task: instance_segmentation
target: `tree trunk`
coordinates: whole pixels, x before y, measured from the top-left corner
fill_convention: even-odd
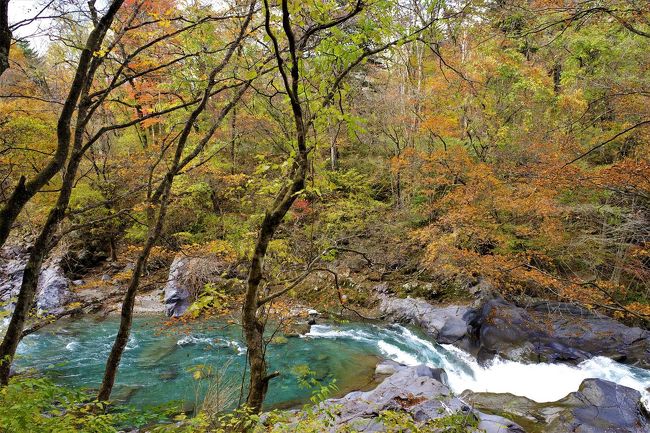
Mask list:
[[[111,234],[110,236],[109,243],[109,253],[110,259],[112,262],[116,262],[118,258],[117,255],[117,248],[115,235]]]
[[[8,8],[9,0],[0,0],[0,77],[9,67],[9,56],[11,44],[12,34],[9,28],[8,15]]]
[[[554,86],[554,90],[555,94],[559,94],[561,90],[562,67],[561,63],[558,61],[556,61],[553,66],[552,71],[551,70]]]
[[[23,276],[15,310],[0,347],[0,386],[7,385],[11,364],[22,335],[26,319],[34,301],[43,260],[56,242],[54,235],[59,224],[64,218],[70,199],[77,171],[84,153],[83,140],[86,125],[89,119],[89,102],[86,97],[98,63],[93,64],[93,57],[96,47],[100,46],[123,0],[114,0],[108,10],[89,35],[86,45],[80,57],[76,73],[57,125],[57,149],[53,158],[34,180],[26,184],[22,178],[18,186],[24,186],[15,191],[0,212],[1,227],[0,234],[0,247],[4,244],[9,234],[13,222],[26,202],[59,171],[65,163],[71,141],[73,145],[72,153],[68,162],[55,206],[51,210],[31,251]],[[74,138],[71,132],[71,120],[77,106],[79,100]]]
[[[133,309],[141,276],[152,248],[159,238],[162,228],[168,205],[172,180],[173,177],[168,175],[165,181],[167,184],[161,202],[159,211],[155,222],[155,226],[151,228],[146,242],[138,258],[128,287],[122,305],[119,329],[110,353],[106,363],[104,375],[98,394],[98,400],[105,401],[109,399],[111,394],[120,361],[128,341],[132,324]]]
[[[51,210],[45,223],[38,237],[31,250],[29,258],[23,274],[20,290],[14,311],[0,347],[0,386],[7,385],[12,361],[21,338],[27,316],[33,304],[37,289],[40,272],[44,259],[55,243],[53,238],[58,225],[64,217],[69,202],[77,171],[82,155],[80,149],[76,149],[70,159],[55,207]]]
[[[236,158],[236,151],[237,135],[236,122],[237,112],[236,107],[232,109],[231,125],[230,150],[231,174],[233,175],[235,174]]]
[[[198,155],[215,133],[217,128],[239,100],[250,84],[250,81],[238,91],[230,102],[223,107],[218,117],[189,155],[184,155],[185,146],[197,119],[205,109],[210,99],[212,90],[216,83],[216,77],[229,61],[236,47],[241,43],[253,15],[255,2],[251,2],[249,13],[242,26],[238,37],[234,42],[219,66],[213,69],[210,75],[200,103],[190,114],[178,138],[173,160],[163,180],[157,187],[155,193],[149,192],[148,197],[151,204],[160,203],[158,215],[149,207],[147,211],[147,218],[149,229],[149,235],[139,256],[122,304],[121,315],[119,330],[106,363],[104,375],[98,394],[98,400],[106,402],[110,397],[121,358],[129,338],[132,322],[133,309],[141,275],[145,271],[150,252],[161,234],[171,195],[171,190],[175,176]]]
[[[71,122],[78,102],[84,90],[89,88],[88,84],[93,80],[93,76],[96,69],[93,69],[93,54],[99,49],[114,18],[122,4],[124,0],[114,0],[106,13],[93,29],[88,38],[79,58],[76,71],[57,123],[57,147],[55,153],[44,168],[37,173],[33,180],[27,181],[23,176],[5,204],[0,210],[0,248],[4,245],[9,235],[14,222],[27,202],[64,167],[69,152],[71,140]],[[3,32],[1,28],[3,20],[2,15],[8,5],[8,0],[0,0],[0,64],[2,60]]]

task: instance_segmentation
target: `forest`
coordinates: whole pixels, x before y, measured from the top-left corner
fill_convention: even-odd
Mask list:
[[[650,433],[650,4],[639,0],[0,0],[0,433],[131,432],[325,432]]]

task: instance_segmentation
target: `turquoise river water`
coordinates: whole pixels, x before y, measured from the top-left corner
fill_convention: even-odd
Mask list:
[[[308,371],[323,384],[335,379],[341,393],[372,386],[374,366],[381,359],[391,359],[407,365],[425,364],[446,369],[451,389],[458,394],[467,388],[476,391],[507,392],[528,397],[539,402],[554,401],[577,389],[583,378],[598,377],[637,389],[643,394],[646,405],[650,404],[650,371],[621,364],[599,356],[576,366],[553,364],[526,364],[498,359],[486,366],[481,366],[469,355],[455,347],[433,343],[418,331],[395,325],[376,325],[353,323],[343,325],[325,324],[313,326],[309,334],[299,338],[289,338],[270,345],[267,352],[269,368],[283,373],[271,382],[266,403],[271,406],[290,406],[307,400],[311,391],[302,386],[300,378]],[[132,334],[121,364],[113,397],[139,406],[160,404],[173,401],[195,402],[203,391],[193,376],[197,368],[212,369],[214,377],[220,377],[225,388],[238,391],[246,362],[246,354],[240,327],[219,321],[194,322],[190,325],[165,325],[164,318],[152,317],[135,318]],[[110,317],[101,321],[86,317],[75,321],[64,321],[26,337],[19,347],[16,365],[18,370],[35,369],[45,373],[59,383],[83,387],[98,387],[106,359],[118,327],[118,319]]]

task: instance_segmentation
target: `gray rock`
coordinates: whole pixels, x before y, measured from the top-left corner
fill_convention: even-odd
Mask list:
[[[395,322],[417,325],[441,344],[453,344],[476,355],[480,361],[487,361],[497,355],[507,359],[518,361],[578,363],[596,356],[605,356],[620,362],[650,368],[650,332],[639,328],[629,327],[608,317],[597,314],[579,306],[562,303],[538,303],[527,308],[522,308],[498,299],[491,299],[478,308],[463,306],[435,306],[422,299],[409,298],[401,299],[380,294],[380,310],[384,317]]]
[[[56,252],[43,264],[39,278],[36,297],[36,306],[39,314],[59,312],[68,302],[72,301],[73,297],[69,289],[70,283],[64,272],[61,262],[63,252]],[[0,260],[0,303],[6,303],[5,310],[13,311],[14,305],[9,300],[18,296],[23,276],[24,269],[29,257],[28,248],[24,246],[13,246],[6,247],[2,251],[2,260]]]
[[[393,361],[387,360],[389,361],[384,361],[378,364],[375,369],[375,374],[380,375],[391,375],[397,372],[398,367],[399,369],[399,364]]]
[[[60,311],[71,299],[71,294],[69,290],[70,283],[61,266],[58,262],[54,261],[48,264],[41,272],[38,284],[38,291],[36,303],[38,312],[43,312],[54,313]]]
[[[633,364],[650,369],[650,332],[637,328],[629,327],[612,319],[569,304],[553,303],[539,304],[527,309],[521,308],[500,300],[492,300],[485,303],[481,311],[472,324],[479,332],[479,358],[484,359],[490,358],[496,354],[509,359],[518,360],[531,360],[537,362],[561,362],[578,363],[595,356],[605,356],[624,363]]]
[[[227,278],[235,276],[227,264],[210,257],[188,257],[180,255],[175,257],[170,267],[167,282],[164,288],[164,299],[167,315],[171,317],[178,317],[185,313],[196,293],[192,293],[196,286],[201,287],[208,282],[213,283],[217,283],[227,288],[230,280],[222,277],[223,273],[228,273]]]
[[[396,363],[383,363],[379,366],[391,367],[396,371],[373,390],[365,392],[355,391],[339,399],[329,400],[323,404],[335,408],[334,431],[338,431],[343,426],[351,427],[360,432],[385,431],[378,417],[384,411],[407,412],[417,423],[422,423],[461,411],[471,411],[468,415],[477,418],[490,433],[497,433],[499,426],[507,428],[500,433],[525,433],[521,427],[510,420],[473,411],[466,406],[463,401],[453,395],[446,383],[446,375],[444,370],[431,368],[424,365],[406,367]]]
[[[187,309],[191,303],[189,291],[181,281],[188,265],[190,259],[182,256],[178,256],[174,258],[170,268],[167,282],[164,288],[164,303],[166,307],[167,316],[172,317],[180,317]]]
[[[432,305],[425,300],[414,298],[406,298],[402,299],[386,296],[381,297],[380,311],[387,319],[401,323],[412,324],[420,327],[440,343],[459,343],[463,340],[467,340],[468,334],[468,314],[472,311],[469,307],[456,305],[440,307]]]
[[[478,431],[484,433],[526,433],[522,427],[510,420],[501,416],[486,414],[477,411],[479,422],[477,427]]]
[[[294,338],[302,336],[310,332],[311,326],[312,324],[308,322],[297,321],[295,322],[291,322],[287,324],[285,329],[284,334],[287,338]]]
[[[640,392],[608,381],[597,379],[586,379],[581,385],[578,391],[570,394],[564,399],[557,402],[559,406],[565,408],[549,424],[548,429],[549,433],[571,432],[588,433],[650,433],[650,417],[640,401]]]
[[[650,416],[641,403],[639,391],[599,379],[587,379],[582,382],[579,390],[558,401],[549,403],[537,403],[529,399],[508,394],[475,393],[469,392],[463,393],[462,398],[478,410],[499,413],[512,418],[522,425],[530,425],[537,431],[548,433],[564,433],[569,432],[592,433],[650,433]]]

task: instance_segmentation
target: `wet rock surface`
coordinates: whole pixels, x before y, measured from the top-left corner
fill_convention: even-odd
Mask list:
[[[492,300],[485,303],[480,312],[468,325],[476,331],[479,359],[488,359],[495,355],[515,360],[523,359],[538,362],[559,362],[578,363],[595,356],[605,356],[620,362],[635,365],[645,368],[650,368],[650,332],[637,328],[627,326],[612,319],[573,305],[558,303],[541,303],[526,309],[518,307],[500,300]]]
[[[529,399],[508,394],[477,393],[465,392],[460,398],[479,410],[497,413],[513,419],[526,428],[529,433],[564,433],[569,432],[592,433],[646,433],[650,431],[650,416],[640,400],[640,392],[602,379],[586,379],[582,383],[578,391],[571,393],[563,399],[549,403],[537,403]]]
[[[475,314],[474,310],[467,306],[435,306],[424,300],[415,298],[398,298],[382,295],[380,307],[380,311],[384,318],[396,322],[418,326],[440,343],[458,344],[461,348],[469,345],[468,324]]]
[[[576,364],[596,356],[604,356],[620,362],[650,369],[650,332],[639,328],[629,327],[615,320],[572,304],[543,302],[523,308],[498,299],[488,300],[476,308],[465,306],[436,306],[420,299],[409,298],[401,299],[382,295],[380,309],[384,317],[391,321],[419,326],[440,344],[453,344],[476,355],[480,361],[486,361],[496,356],[517,361],[542,362],[560,362]]]
[[[390,375],[373,390],[365,392],[355,391],[339,399],[329,399],[326,403],[335,415],[333,432],[342,426],[351,427],[360,432],[377,432],[386,430],[379,416],[384,411],[407,412],[417,423],[423,423],[456,413],[463,413],[474,418],[479,432],[490,433],[646,433],[650,431],[650,415],[641,402],[641,394],[636,390],[601,379],[585,379],[578,390],[555,402],[538,403],[526,398],[507,394],[479,393],[467,391],[460,396],[454,396],[447,384],[445,370],[431,368],[423,365],[407,367],[388,360],[377,365],[377,372]]]

